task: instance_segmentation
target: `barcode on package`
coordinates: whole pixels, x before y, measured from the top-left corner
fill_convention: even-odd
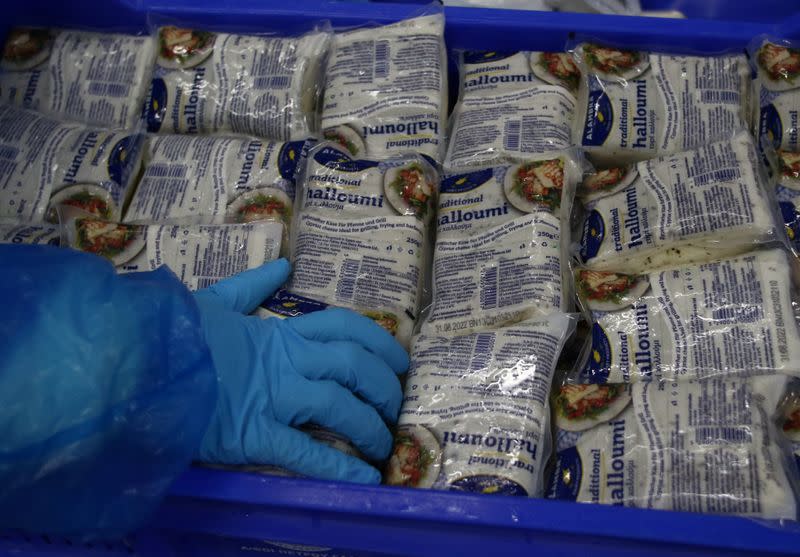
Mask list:
[[[88,89],[88,94],[95,96],[102,96],[119,98],[128,96],[129,86],[122,84],[98,82],[90,82]]]
[[[504,130],[504,148],[507,150],[512,150],[517,151],[520,147],[520,142],[521,122],[517,120],[518,121],[510,121],[506,122]]]
[[[336,298],[339,300],[351,300],[354,295],[356,279],[357,278],[360,266],[359,261],[350,259],[343,262],[341,276],[338,282],[336,292]]]
[[[752,432],[750,426],[706,426],[695,429],[695,442],[702,445],[728,443],[743,444],[752,442]]]
[[[701,100],[703,103],[718,104],[738,104],[740,101],[740,96],[738,92],[733,91],[706,90],[708,91],[701,91]]]
[[[469,368],[471,372],[479,371],[487,369],[491,360],[496,338],[494,333],[480,333],[476,335],[473,353]]]
[[[483,309],[494,309],[497,305],[497,281],[498,271],[497,267],[493,267],[484,270],[481,274],[480,285],[480,307]]]
[[[261,76],[254,79],[254,89],[264,90],[265,89],[285,89],[289,88],[291,76]]]
[[[15,160],[20,150],[12,146],[4,145],[0,145],[0,159],[4,159]]]
[[[694,177],[694,181],[697,186],[704,186],[711,183],[726,182],[731,182],[741,178],[741,174],[738,168],[726,168],[698,175]]]
[[[389,71],[389,63],[390,49],[388,41],[378,41],[375,46],[375,77],[380,78],[384,78],[388,77]]]
[[[161,178],[186,178],[187,166],[180,164],[175,165],[163,163],[155,163],[148,166],[145,173],[146,177]]]
[[[220,278],[216,277],[196,277],[197,290],[203,289],[208,287],[218,282],[219,282]]]

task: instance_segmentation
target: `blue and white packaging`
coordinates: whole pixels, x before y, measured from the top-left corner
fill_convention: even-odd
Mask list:
[[[58,246],[60,242],[60,231],[58,227],[53,225],[0,225],[0,244],[44,244]]]
[[[573,131],[573,142],[586,150],[593,162],[602,167],[611,167],[693,149],[724,138],[745,127],[749,113],[749,68],[743,55],[709,57],[657,54],[612,48],[592,43],[580,43],[574,51],[584,78],[579,92]]]
[[[577,289],[593,320],[591,337],[578,364],[575,380],[585,383],[617,383],[658,381],[680,381],[721,376],[725,377],[776,374],[800,376],[800,329],[795,312],[794,258],[785,249],[768,249],[714,262],[676,267],[672,269],[635,276],[580,270],[576,273]]]
[[[631,392],[632,405],[608,421],[585,431],[564,435],[548,490],[550,498],[633,507],[721,514],[731,514],[770,519],[796,519],[797,507],[795,492],[798,475],[774,422],[788,379],[779,375],[749,379],[720,377],[679,383],[649,383],[634,385]]]
[[[588,202],[578,233],[579,245],[574,248],[579,259],[586,267],[597,270],[637,274],[660,268],[744,253],[762,244],[783,239],[772,195],[772,185],[767,178],[752,138],[747,132],[741,131],[728,140],[708,144],[698,149],[638,163],[635,178],[622,189]]]
[[[395,437],[395,447],[386,469],[385,482],[392,485],[477,493],[541,497],[544,493],[544,468],[551,451],[549,394],[555,366],[564,343],[574,327],[574,319],[564,313],[549,316],[490,331],[448,337],[421,335],[414,339],[403,404]]]
[[[378,27],[363,28],[335,34],[327,72],[321,123],[323,130],[349,138],[355,144],[363,145],[363,152],[357,154],[362,158],[381,160],[405,153],[421,153],[441,162],[444,153],[447,106],[447,69],[444,39],[444,16],[439,12]]]
[[[7,39],[0,77],[0,98],[5,102],[21,107],[39,110],[59,118],[112,129],[131,129],[136,127],[141,117],[141,109],[147,89],[147,78],[152,70],[156,49],[153,37],[68,30],[55,30],[19,28],[12,31]]]
[[[55,120],[36,112],[0,105],[0,183],[0,221],[23,223],[37,223],[46,219],[56,222],[55,206],[64,204],[83,209],[105,219],[118,220],[125,205],[133,190],[142,156],[143,135],[133,132],[108,131]]]
[[[321,68],[330,40],[330,32],[315,31],[296,38],[232,34],[179,28],[171,25],[158,28],[159,55],[146,106],[147,130],[152,133],[185,134],[204,134],[222,132],[242,134],[278,141],[299,141],[318,129],[315,112],[321,88]]]

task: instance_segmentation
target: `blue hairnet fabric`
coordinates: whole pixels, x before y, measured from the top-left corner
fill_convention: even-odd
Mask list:
[[[98,257],[48,246],[0,246],[0,461],[0,528],[98,539],[119,537],[142,523],[158,503],[173,480],[187,467],[203,436],[215,406],[216,378],[208,347],[202,336],[199,313],[193,298],[174,275],[164,268],[151,272],[117,276],[111,264]]]

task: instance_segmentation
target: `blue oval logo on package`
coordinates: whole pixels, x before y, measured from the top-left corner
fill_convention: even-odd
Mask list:
[[[767,138],[774,148],[779,148],[783,139],[783,125],[779,113],[773,104],[769,104],[765,106],[762,106],[761,110],[759,128],[759,138]]]
[[[108,175],[112,181],[122,188],[126,186],[132,177],[132,175],[137,169],[137,162],[139,157],[139,153],[144,141],[144,135],[138,134],[134,134],[123,137],[113,147],[109,155],[108,162]]]
[[[604,239],[605,231],[604,221],[601,214],[597,210],[593,210],[585,220],[580,243],[580,250],[579,255],[584,263],[596,256]]]
[[[366,160],[354,160],[347,154],[333,147],[327,146],[314,153],[314,160],[318,163],[328,168],[344,172],[359,172],[380,166],[378,162]]]
[[[604,144],[611,132],[613,126],[614,118],[613,109],[609,98],[605,91],[601,82],[595,79],[594,86],[589,93],[587,103],[587,114],[582,139],[582,145],[587,146],[600,146]]]
[[[603,329],[598,323],[594,323],[592,327],[592,337],[591,348],[581,373],[582,378],[590,383],[596,383],[601,384],[607,382],[611,360],[611,346],[607,336]]]
[[[556,461],[554,471],[550,479],[547,489],[548,498],[555,499],[569,500],[573,501],[577,500],[582,479],[582,463],[578,449],[573,446],[557,453]]]
[[[471,493],[492,494],[514,496],[528,496],[526,490],[519,484],[509,479],[497,476],[487,475],[478,475],[461,478],[451,483],[449,487],[449,491],[458,491]]]
[[[467,192],[476,189],[491,179],[494,174],[494,170],[490,168],[465,174],[458,174],[445,177],[441,182],[440,191],[442,193],[454,194]]]
[[[167,99],[167,92],[166,85],[163,79],[159,78],[154,78],[151,83],[151,91],[145,108],[146,112],[145,116],[147,127],[147,131],[151,133],[157,133],[160,129],[163,123],[166,111]]]
[[[282,178],[287,180],[294,181],[295,172],[299,161],[302,155],[305,141],[295,141],[286,143],[282,146],[277,158],[279,172]]]
[[[796,250],[800,250],[800,213],[794,203],[787,201],[780,201],[779,205],[782,217],[784,222],[787,235],[792,246]]]
[[[464,62],[468,64],[476,64],[494,62],[510,57],[518,53],[520,51],[464,51]]]
[[[306,297],[294,294],[282,288],[277,291],[272,296],[261,303],[260,307],[278,316],[287,317],[295,317],[323,310],[327,308],[328,304]]]

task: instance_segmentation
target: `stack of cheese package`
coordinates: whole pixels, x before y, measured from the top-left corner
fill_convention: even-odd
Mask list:
[[[600,169],[579,187],[576,290],[592,325],[576,369],[553,394],[557,457],[547,495],[555,498],[635,507],[795,519],[797,474],[775,421],[790,378],[800,375],[800,333],[795,313],[795,259],[787,249],[772,188],[756,142],[746,128],[748,80],[745,56],[702,57],[657,55],[583,44],[575,52],[586,76],[579,95],[584,117],[576,119],[576,137]]]
[[[200,288],[275,258],[288,249],[288,227],[292,216],[295,168],[317,123],[316,102],[321,90],[321,63],[330,42],[330,31],[315,31],[298,38],[238,35],[162,26],[149,36],[17,28],[8,35],[0,76],[2,154],[6,178],[0,192],[0,238],[7,243],[58,243],[106,257],[121,271],[148,270],[166,264],[191,288]]]

